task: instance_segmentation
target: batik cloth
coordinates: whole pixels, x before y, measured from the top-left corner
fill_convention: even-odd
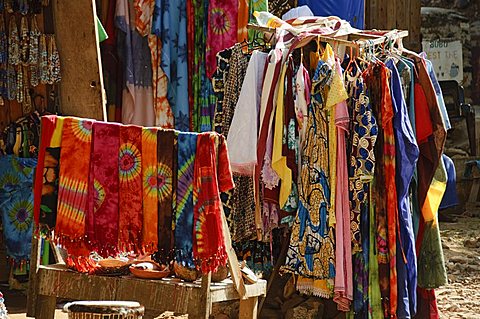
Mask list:
[[[195,233],[194,240],[194,257],[200,261],[200,267],[203,273],[214,272],[220,266],[226,264],[227,258],[221,215],[223,212],[221,208],[220,192],[228,191],[234,187],[228,156],[228,153],[224,137],[213,133],[203,133],[198,136],[194,178],[194,229]]]
[[[189,114],[188,83],[187,44],[187,25],[186,0],[155,0],[155,4],[152,25],[152,33],[159,37],[162,41],[162,51],[161,66],[168,78],[168,99],[175,118],[175,128],[181,131],[190,131]]]
[[[120,142],[118,154],[119,190],[120,195],[119,204],[119,229],[118,244],[121,250],[125,250],[129,251],[133,250],[140,251],[141,247],[143,216],[142,204],[143,198],[142,167],[142,128],[137,126],[120,126]]]
[[[177,160],[177,174],[176,197],[176,201],[174,225],[174,230],[176,261],[184,266],[191,268],[195,267],[193,259],[193,238],[194,228],[193,224],[194,220],[193,186],[194,182],[194,166],[196,154],[197,142],[197,133],[187,133],[179,132],[177,147],[178,151]]]
[[[168,264],[173,259],[174,245],[174,239],[172,227],[173,223],[172,216],[176,206],[174,185],[176,188],[177,166],[177,134],[172,130],[159,130],[157,133],[157,172],[158,216],[158,260],[164,264]]]
[[[151,33],[151,24],[153,15],[155,0],[135,0],[134,4],[136,12],[136,17],[135,22],[137,31],[144,37],[148,37],[148,44],[150,49],[151,57],[153,96],[153,105],[155,116],[155,121],[154,125],[164,128],[174,128],[174,120],[172,110],[167,99],[168,85],[168,80],[161,66],[161,60],[162,40],[156,35]]]
[[[378,130],[377,123],[372,111],[361,74],[357,71],[354,75],[347,74],[347,88],[350,96],[349,103],[352,127],[350,136],[349,183],[349,194],[351,211],[350,218],[353,257],[354,299],[353,309],[361,318],[365,318],[368,310],[369,268],[369,208],[368,201],[375,164],[375,157],[373,151],[375,144]]]
[[[212,77],[213,90],[216,98],[215,113],[213,125],[213,130],[219,133],[223,133],[223,105],[225,94],[225,90],[227,78],[230,68],[230,61],[233,51],[233,47],[218,52],[216,57],[217,61],[217,68],[215,72]]]
[[[114,155],[119,153],[120,141],[120,125],[115,123],[95,122],[93,126],[92,149],[90,164],[88,203],[88,209],[86,219],[86,232],[87,238],[90,243],[90,249],[97,251],[102,257],[114,256],[118,249],[119,222],[118,218],[119,214],[119,172],[118,157]]]
[[[157,249],[158,243],[158,184],[157,141],[157,133],[158,129],[154,128],[142,128],[142,176],[143,198],[143,234],[142,243],[146,253],[153,253]]]
[[[118,31],[117,36],[118,51],[122,53],[118,56],[122,59],[123,70],[124,76],[122,96],[122,123],[146,126],[154,126],[155,122],[155,114],[153,106],[152,73],[152,64],[150,51],[147,37],[143,37],[138,31],[134,23],[136,14],[133,1],[127,0],[116,0],[115,23]]]
[[[206,54],[206,74],[208,78],[211,78],[216,68],[216,54],[220,51],[233,45],[237,42],[238,8],[239,4],[239,0],[224,1],[220,0],[210,0],[209,3],[208,26]]]
[[[24,159],[11,155],[0,157],[0,212],[7,255],[15,263],[23,263],[30,259],[30,255],[33,226],[33,203],[34,199],[33,190],[33,185],[34,169],[37,164],[37,159]]]
[[[81,256],[87,253],[84,246],[83,239],[85,235],[85,216],[87,211],[89,174],[91,150],[92,132],[93,121],[89,120],[67,117],[64,121],[61,143],[60,157],[62,164],[60,167],[59,180],[57,220],[55,230],[55,234],[71,255],[76,256]]]
[[[309,293],[326,298],[331,297],[333,293],[333,282],[335,274],[334,229],[328,220],[330,212],[330,194],[328,144],[328,134],[330,122],[327,115],[328,111],[325,107],[327,89],[332,79],[332,69],[321,60],[317,67],[312,83],[312,100],[309,106],[305,139],[302,151],[302,159],[299,189],[299,205],[298,212],[292,227],[292,233],[286,259],[286,263],[283,269],[300,275],[306,279],[301,281],[297,287],[301,292]]]

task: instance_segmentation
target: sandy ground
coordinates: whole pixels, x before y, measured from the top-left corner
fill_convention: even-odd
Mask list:
[[[455,319],[456,318],[480,318],[480,218],[465,217],[460,219],[455,223],[441,223],[440,225],[445,258],[448,274],[448,285],[436,290],[438,306],[441,313],[441,318]],[[0,289],[4,292],[9,318],[15,319],[26,318],[26,297],[24,292],[18,291],[7,291],[3,285]],[[62,309],[57,309],[55,318],[67,319],[67,315],[60,310]]]
[[[436,290],[438,306],[443,318],[480,318],[480,218],[461,218],[455,223],[441,223],[440,225],[446,265],[448,273],[448,285]]]

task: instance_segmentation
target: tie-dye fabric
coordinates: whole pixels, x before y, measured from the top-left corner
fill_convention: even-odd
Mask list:
[[[142,133],[142,175],[143,197],[143,239],[142,237],[143,249],[149,253],[153,253],[157,247],[158,243],[158,235],[157,231],[158,227],[158,189],[157,148],[157,133],[158,129],[154,128],[143,128]]]
[[[194,167],[197,143],[197,134],[193,133],[181,133],[178,134],[177,176],[175,218],[174,225],[176,261],[185,266],[191,268],[195,267],[193,259],[193,212],[194,208],[193,197]]]
[[[33,183],[34,169],[37,164],[37,159],[24,159],[11,155],[0,157],[0,211],[7,256],[15,263],[22,263],[30,259],[31,242],[33,226],[33,203],[34,199],[33,190]]]

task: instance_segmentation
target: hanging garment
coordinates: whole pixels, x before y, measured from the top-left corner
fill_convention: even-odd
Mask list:
[[[154,128],[142,128],[142,176],[143,198],[143,236],[142,240],[143,244],[142,248],[146,249],[146,252],[153,253],[157,249],[158,243],[158,191],[157,180],[158,176],[157,149],[157,133],[158,129]]]
[[[157,36],[162,40],[162,50],[161,66],[168,78],[168,99],[175,118],[175,128],[181,131],[190,131],[188,95],[188,76],[187,53],[187,28],[186,1],[164,0],[155,0],[155,5],[152,26],[152,33]]]
[[[135,22],[134,14],[133,0],[117,0],[115,17],[116,26],[120,32],[117,33],[117,43],[124,68],[124,82],[122,86],[122,122],[126,124],[132,124],[148,126],[153,126],[155,123],[155,115],[153,106],[152,83],[152,65],[150,51],[148,45],[148,38],[142,37],[131,22]]]
[[[312,98],[308,112],[305,142],[302,149],[303,157],[299,189],[299,195],[300,201],[297,216],[294,223],[285,265],[283,269],[300,275],[306,278],[297,284],[297,289],[304,293],[312,293],[317,296],[326,297],[331,297],[333,293],[333,282],[335,274],[334,230],[329,221],[330,207],[329,163],[328,152],[328,142],[328,126],[330,125],[325,105],[328,86],[332,78],[332,69],[322,61],[319,63],[312,82]]]
[[[211,78],[216,68],[216,54],[223,49],[233,46],[237,41],[237,33],[239,0],[224,1],[220,0],[209,0],[208,21],[206,56],[206,74],[208,78]]]
[[[119,222],[118,218],[120,194],[119,191],[119,172],[118,157],[120,145],[120,125],[114,123],[94,122],[93,126],[92,149],[90,161],[89,187],[88,200],[88,208],[86,218],[86,235],[91,245],[90,248],[96,251],[102,256],[106,258],[115,254],[118,250]]]
[[[134,0],[134,4],[136,12],[136,17],[135,22],[137,31],[144,37],[147,37],[151,55],[151,59],[153,95],[153,106],[155,114],[155,121],[154,125],[164,128],[174,128],[174,123],[173,114],[167,98],[168,86],[168,80],[161,66],[161,60],[162,40],[156,35],[151,33],[151,24],[153,15],[155,0]]]
[[[236,42],[240,43],[244,41],[248,40],[248,32],[247,25],[249,21],[249,7],[248,0],[238,0],[238,9],[237,30],[237,40]]]
[[[445,209],[459,205],[459,201],[457,193],[456,184],[456,173],[454,163],[447,155],[443,154],[442,157],[443,163],[447,172],[447,182],[446,189],[439,208],[441,209]]]
[[[390,85],[391,89],[393,107],[396,111],[393,123],[394,127],[396,151],[396,166],[397,170],[396,179],[396,183],[398,206],[398,224],[400,237],[397,240],[397,258],[396,262],[398,277],[398,303],[397,316],[400,318],[409,318],[415,315],[416,311],[417,262],[415,251],[415,244],[413,230],[413,224],[410,209],[409,187],[411,182],[419,154],[419,150],[416,141],[411,124],[408,118],[408,114],[401,86],[400,77],[393,60],[390,59],[386,61],[386,66],[390,69],[391,73]]]
[[[203,133],[198,136],[196,153],[193,191],[194,199],[194,231],[195,237],[193,250],[195,258],[201,260],[201,269],[203,273],[214,272],[219,266],[227,264],[227,256],[223,232],[220,192],[228,191],[234,187],[233,181],[228,159],[228,153],[225,141],[223,137],[212,133]]]
[[[143,194],[142,171],[142,128],[137,126],[121,126],[119,137],[120,141],[118,155],[119,191],[120,194],[119,199],[119,229],[118,244],[121,250],[126,251],[142,251],[141,240],[142,236],[143,212],[142,208]]]
[[[215,72],[212,77],[212,81],[213,89],[216,99],[215,112],[213,125],[213,129],[218,133],[223,133],[223,104],[225,96],[225,91],[226,83],[230,68],[230,61],[233,51],[233,47],[219,52],[217,55],[217,68]]]
[[[258,116],[260,105],[264,69],[268,54],[260,51],[254,51],[250,59],[232,120],[228,134],[227,141],[229,148],[229,156],[233,171],[245,175],[253,175],[254,167],[256,164],[257,134],[258,126]]]
[[[94,121],[68,117],[64,121],[61,143],[60,159],[61,161],[59,177],[58,202],[58,208],[55,234],[68,251],[71,256],[82,255],[87,251],[85,245],[82,240],[85,235],[85,215],[87,211],[88,195],[88,183],[89,179],[88,175],[90,162],[92,134],[92,125]]]
[[[22,264],[30,259],[30,255],[33,225],[33,208],[34,202],[33,185],[34,169],[37,164],[37,159],[24,159],[11,155],[0,157],[0,211],[6,250],[7,255],[14,264]]]
[[[174,247],[173,220],[174,216],[173,213],[176,209],[176,203],[174,199],[174,188],[177,184],[176,180],[177,176],[177,133],[172,130],[159,130],[157,133],[157,147],[158,195],[158,247],[159,259],[162,264],[168,265],[173,259]]]
[[[180,132],[178,135],[177,179],[176,194],[176,204],[174,214],[175,218],[174,223],[175,245],[176,261],[185,267],[194,268],[195,266],[193,259],[193,236],[194,230],[193,226],[194,216],[193,190],[194,176],[194,166],[196,155],[197,139],[197,135],[193,133],[186,133]]]

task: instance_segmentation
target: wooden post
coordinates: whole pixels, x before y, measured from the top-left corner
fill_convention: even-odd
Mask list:
[[[202,292],[200,300],[199,309],[200,313],[198,317],[199,319],[202,318],[208,319],[210,315],[211,311],[212,304],[210,287],[211,283],[211,277],[212,273],[208,271],[208,274],[202,276],[202,280],[201,287]]]
[[[38,295],[37,298],[36,305],[35,318],[40,319],[54,319],[55,315],[56,303],[56,297],[54,296],[50,296]]]
[[[239,319],[256,319],[258,316],[257,312],[258,308],[258,297],[251,297],[245,300],[240,300],[239,315]]]
[[[52,0],[56,41],[60,56],[61,70],[62,79],[59,85],[60,109],[63,114],[106,121],[106,103],[97,30],[95,0],[70,1],[58,0]]]
[[[27,317],[35,317],[36,313],[37,291],[37,273],[41,258],[40,253],[41,255],[41,238],[33,235],[32,238],[32,243],[30,264],[29,277],[29,282],[27,298]],[[37,230],[34,228],[34,235]]]

